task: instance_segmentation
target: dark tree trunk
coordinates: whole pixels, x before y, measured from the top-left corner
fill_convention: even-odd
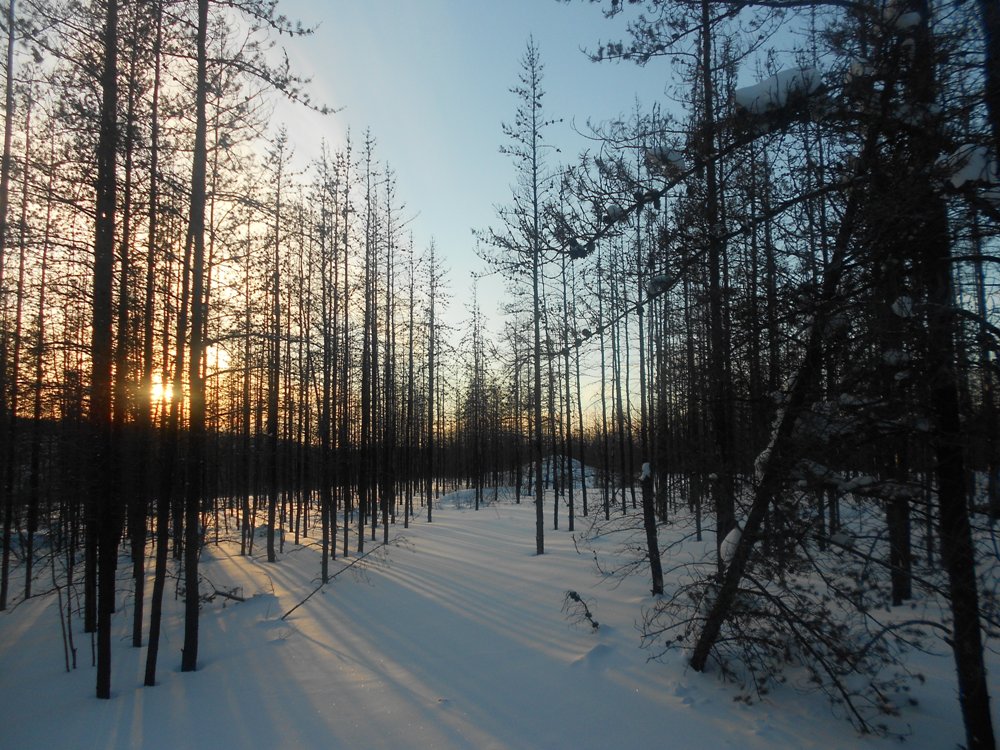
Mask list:
[[[428,523],[432,522],[434,470],[435,424],[434,414],[435,398],[435,357],[436,333],[435,329],[436,275],[438,271],[435,260],[435,249],[432,241],[430,249],[429,264],[430,286],[428,337],[428,408],[426,477],[427,511],[427,519]]]
[[[93,436],[91,499],[91,519],[97,523],[98,588],[97,617],[97,667],[96,694],[99,699],[111,698],[111,623],[115,605],[115,579],[120,528],[116,444],[112,423],[113,277],[117,183],[116,160],[118,137],[117,110],[118,97],[117,78],[118,0],[108,0],[103,33],[103,52],[101,120],[97,154],[96,225],[94,252],[93,289],[92,374],[89,420]]]
[[[19,462],[17,452],[19,421],[18,416],[20,397],[20,378],[21,356],[23,349],[23,315],[25,292],[25,271],[27,247],[27,212],[29,200],[29,177],[31,169],[31,120],[32,100],[29,92],[26,109],[25,126],[25,148],[22,179],[22,201],[19,225],[19,254],[14,322],[13,355],[11,363],[10,412],[8,430],[7,467],[4,473],[8,487],[6,493],[10,498],[14,497],[14,485]],[[32,567],[34,526],[37,522],[37,505],[28,509],[29,514],[27,533],[25,599],[30,596],[30,572]]]
[[[994,142],[993,146],[994,154],[1000,154],[1000,0],[978,0],[984,37],[985,100]]]
[[[967,745],[970,750],[992,750],[995,746],[983,652],[974,549],[968,508],[962,450],[963,439],[955,367],[954,319],[949,249],[945,209],[938,196],[928,193],[924,232],[917,233],[918,271],[927,294],[928,309],[926,365],[930,388],[930,407],[932,419],[932,444],[937,482],[942,556],[948,576],[953,622],[952,645],[958,678],[959,695],[966,731]]]
[[[715,445],[714,488],[716,519],[716,550],[736,524],[733,495],[732,464],[732,442],[728,379],[725,364],[727,355],[723,325],[723,311],[722,256],[725,250],[721,234],[717,172],[718,166],[714,159],[705,159],[706,192],[705,219],[709,235],[708,252],[710,327],[710,360],[709,365],[712,412],[712,431]],[[714,151],[716,135],[712,54],[712,41],[709,16],[709,0],[701,0],[701,65],[703,105],[702,147],[706,156]]]
[[[148,473],[154,442],[152,419],[152,389],[153,379],[155,261],[159,229],[157,220],[158,210],[159,109],[162,31],[162,2],[157,2],[155,10],[154,78],[151,111],[149,216],[144,313],[142,397],[139,420],[142,437],[139,474],[143,495],[149,483]],[[155,548],[154,579],[150,607],[150,620],[144,680],[145,686],[154,686],[157,660],[168,548],[169,494],[161,493],[157,496],[155,514]]]
[[[6,77],[5,96],[4,137],[2,157],[0,164],[0,285],[4,280],[9,231],[9,190],[12,167],[12,150],[14,102],[15,0],[9,0],[7,18]],[[0,561],[0,611],[7,609],[9,586],[10,558],[13,521],[13,496],[6,490],[7,480],[2,474],[4,467],[3,458],[7,453],[7,425],[8,413],[7,390],[7,348],[6,331],[0,337],[0,488],[3,517],[2,542],[2,557]],[[85,590],[85,619],[90,626],[88,632],[92,631],[96,624],[94,602],[91,593],[95,590],[88,586]]]
[[[748,514],[731,559],[722,572],[720,585],[693,650],[690,663],[695,671],[704,671],[710,654],[718,639],[724,622],[729,615],[745,570],[769,508],[781,485],[791,437],[799,416],[807,405],[807,399],[821,372],[827,309],[839,291],[847,254],[853,235],[863,196],[857,191],[849,191],[834,249],[834,254],[822,284],[811,329],[802,360],[790,381],[792,385],[782,409],[777,414],[764,460],[758,471],[758,483],[752,497]],[[873,127],[867,134],[857,162],[857,175],[867,174],[881,133]]]
[[[952,645],[958,679],[960,701],[969,750],[992,750],[995,746],[983,650],[975,556],[966,491],[955,340],[957,331],[951,276],[952,264],[946,205],[925,174],[933,167],[938,154],[934,132],[920,129],[912,137],[912,161],[918,187],[912,196],[916,224],[913,228],[916,279],[927,299],[925,368],[930,392],[931,440],[937,483],[942,557],[947,571],[953,621]],[[910,97],[918,106],[930,106],[937,100],[932,36],[927,21],[931,11],[923,0],[918,6],[923,21],[916,34],[916,47],[910,83]],[[996,94],[996,80],[987,80],[988,95]]]
[[[206,100],[207,96],[207,63],[206,40],[208,21],[208,0],[198,0],[196,106],[196,125],[193,157],[188,242],[193,244],[191,311],[191,348],[189,364],[189,474],[185,505],[185,621],[181,671],[194,671],[197,667],[199,624],[199,594],[198,561],[201,545],[200,514],[203,490],[206,405],[206,389],[203,368],[205,353],[205,319],[207,308],[205,289],[205,227],[207,140]]]
[[[52,225],[55,142],[54,138],[50,144],[49,178],[46,193],[46,215],[41,260],[38,315],[36,328],[35,371],[33,397],[32,437],[29,470],[29,494],[26,529],[27,535],[26,553],[25,598],[30,598],[33,563],[34,534],[37,529],[40,499],[41,463],[41,449],[43,425],[42,417],[44,378],[46,303],[46,290],[49,252]]]

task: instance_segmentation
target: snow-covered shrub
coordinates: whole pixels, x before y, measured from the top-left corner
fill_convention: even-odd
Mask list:
[[[826,692],[835,711],[847,717],[861,732],[892,733],[887,717],[899,714],[910,703],[909,690],[914,678],[905,667],[905,649],[927,639],[918,620],[883,611],[885,573],[864,560],[872,554],[873,539],[856,539],[849,530],[835,532],[829,538],[826,552],[815,546],[815,524],[799,497],[781,504],[787,516],[773,533],[795,542],[783,551],[758,543],[712,654],[716,670],[745,689],[737,698],[751,702],[791,682],[800,688]],[[719,584],[710,560],[684,563],[674,590],[645,610],[642,624],[643,644],[658,658],[674,648],[692,649],[716,600]],[[730,556],[739,538],[739,532],[730,535],[722,544]]]

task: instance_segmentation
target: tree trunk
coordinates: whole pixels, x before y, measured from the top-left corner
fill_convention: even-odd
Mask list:
[[[641,210],[636,216],[636,247],[637,295],[640,299],[637,305],[640,378],[640,462],[642,466],[641,483],[641,498],[643,518],[651,576],[651,593],[655,596],[663,593],[663,575],[658,542],[653,492],[653,476],[651,462],[649,440],[650,428],[650,412],[647,401],[647,368],[646,343],[648,335],[645,319],[645,308],[648,301],[641,300],[645,292],[645,261],[642,251]]]
[[[32,438],[29,471],[29,494],[26,529],[27,537],[25,556],[26,567],[25,580],[25,598],[30,598],[33,564],[34,533],[37,529],[40,499],[41,459],[41,447],[43,426],[42,413],[42,397],[44,385],[45,328],[46,316],[46,290],[49,249],[51,240],[55,151],[55,139],[51,139],[50,146],[49,177],[46,192],[46,214],[41,261],[35,355],[35,372],[33,396]]]
[[[432,522],[434,469],[435,417],[434,411],[435,401],[435,357],[436,337],[435,324],[436,284],[436,275],[438,271],[435,260],[435,248],[432,240],[430,248],[429,261],[429,272],[430,276],[429,293],[428,354],[428,414],[427,437],[427,460],[426,467],[427,519],[428,523]]]
[[[25,122],[25,149],[22,179],[22,195],[21,214],[19,224],[19,254],[14,323],[13,354],[11,365],[11,372],[9,432],[6,457],[7,465],[4,475],[8,486],[6,492],[8,497],[13,498],[18,461],[17,451],[19,420],[17,415],[20,401],[20,377],[21,355],[23,348],[23,315],[25,292],[25,270],[27,247],[27,216],[31,150],[31,119],[32,101],[30,91],[27,98]],[[28,530],[28,548],[29,558],[26,562],[29,574],[31,566],[30,556],[33,556],[33,536],[34,530],[29,518]],[[30,593],[30,581],[26,581],[26,599]]]
[[[97,614],[97,667],[96,694],[99,699],[109,699],[111,695],[111,621],[115,606],[115,578],[120,527],[118,487],[116,482],[117,450],[112,423],[113,267],[114,263],[116,198],[117,192],[116,160],[118,137],[117,112],[118,95],[117,80],[118,0],[108,0],[103,33],[103,52],[101,121],[97,153],[96,214],[94,258],[91,400],[89,418],[93,439],[91,498],[91,520],[97,522],[98,591]]]
[[[7,16],[7,33],[4,138],[2,160],[0,164],[0,286],[4,280],[9,231],[9,191],[12,162],[11,156],[13,133],[14,99],[14,65],[16,5],[15,0],[9,0]],[[0,561],[0,612],[7,608],[9,588],[10,554],[13,520],[13,497],[6,490],[6,477],[1,474],[4,468],[3,458],[7,453],[7,436],[6,421],[8,417],[7,388],[7,348],[6,331],[0,338],[0,487],[3,518],[2,541],[3,552]],[[91,597],[87,595],[85,607],[87,622],[93,618],[94,606]],[[87,587],[84,592],[89,595],[93,589]]]
[[[720,548],[723,541],[736,524],[733,495],[731,422],[728,401],[730,393],[725,365],[726,357],[723,323],[723,291],[721,277],[722,256],[724,251],[720,218],[716,159],[705,159],[706,192],[705,219],[709,234],[708,253],[710,326],[710,359],[709,366],[712,409],[712,428],[715,446],[714,487],[716,518],[716,549]],[[716,132],[714,106],[714,90],[712,58],[712,41],[709,19],[709,0],[701,0],[701,69],[704,112],[702,142],[705,157],[714,152]],[[722,571],[721,556],[719,566]]]
[[[952,284],[952,264],[947,209],[942,198],[925,176],[933,167],[938,154],[933,131],[916,130],[912,139],[912,165],[919,188],[912,197],[916,224],[912,230],[916,280],[927,299],[925,368],[930,391],[931,445],[936,465],[942,558],[947,570],[953,622],[951,643],[956,665],[960,700],[969,750],[992,750],[995,746],[983,650],[975,556],[966,491],[955,340],[957,331]],[[927,20],[931,12],[925,0],[917,4],[923,20],[915,35],[916,44],[909,93],[915,105],[929,107],[937,101],[932,36]],[[995,87],[997,82],[989,80],[988,90]]]
[[[205,319],[208,301],[205,292],[205,225],[207,141],[206,101],[208,89],[206,39],[208,20],[208,0],[198,0],[196,111],[196,126],[193,157],[188,242],[193,244],[191,311],[191,350],[189,363],[189,475],[185,506],[185,620],[181,672],[193,671],[197,669],[199,610],[198,560],[201,546],[200,512],[203,492],[206,403],[206,389],[203,367],[205,352]]]

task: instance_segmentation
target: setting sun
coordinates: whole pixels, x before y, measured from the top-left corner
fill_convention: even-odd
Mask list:
[[[151,399],[153,403],[163,403],[168,402],[171,396],[172,387],[163,383],[160,375],[154,372],[150,389]]]

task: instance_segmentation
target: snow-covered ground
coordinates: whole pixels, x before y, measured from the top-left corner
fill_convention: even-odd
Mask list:
[[[889,748],[895,740],[859,736],[818,694],[799,692],[790,681],[753,706],[733,700],[738,691],[715,676],[691,672],[678,652],[663,662],[648,662],[636,626],[649,593],[644,575],[609,581],[596,575],[592,547],[581,540],[582,518],[575,534],[547,529],[545,556],[535,556],[533,505],[494,504],[473,512],[466,493],[455,493],[435,508],[433,525],[419,517],[410,528],[392,527],[393,543],[342,574],[284,621],[279,618],[314,589],[320,557],[312,539],[300,548],[289,544],[277,565],[238,556],[235,545],[208,546],[203,557],[203,574],[219,589],[243,588],[245,603],[216,598],[202,609],[199,671],[180,674],[181,602],[168,599],[157,687],[142,687],[145,649],[131,649],[129,598],[116,617],[112,701],[95,700],[89,636],[76,633],[81,668],[65,673],[55,595],[39,597],[0,615],[0,747],[9,748],[406,748],[772,748]],[[955,748],[964,740],[950,657],[914,655],[928,681],[913,690],[917,703],[891,726],[909,734],[909,748]],[[578,591],[600,626],[597,630],[562,611],[567,590]],[[601,537],[597,554],[614,555],[617,542]],[[991,680],[995,711],[999,665],[993,657]]]

